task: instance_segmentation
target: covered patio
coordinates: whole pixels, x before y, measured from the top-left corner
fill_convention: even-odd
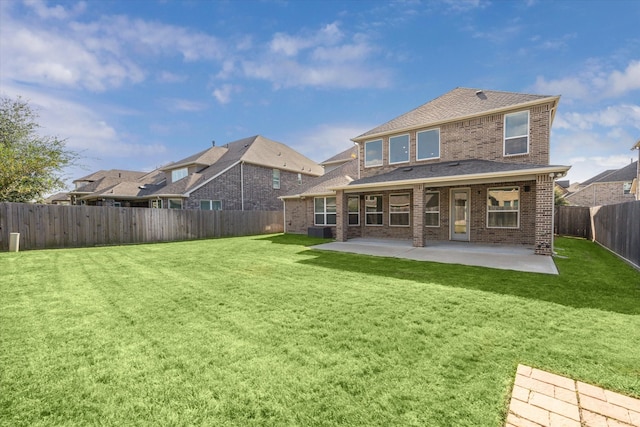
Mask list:
[[[552,257],[536,255],[533,247],[524,246],[470,243],[468,242],[438,241],[429,242],[425,247],[415,247],[411,240],[361,238],[352,238],[345,242],[332,242],[313,246],[312,249],[354,253],[385,257],[390,257],[433,262],[476,266],[517,271],[557,275],[558,271]]]

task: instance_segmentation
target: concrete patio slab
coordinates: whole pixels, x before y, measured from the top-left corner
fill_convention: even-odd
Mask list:
[[[626,396],[568,378],[523,365],[518,366],[505,427],[640,427],[640,400]]]
[[[332,242],[313,246],[312,249],[354,253],[369,255],[409,259],[413,260],[455,264],[479,266],[484,267],[547,274],[559,274],[552,257],[535,254],[533,248],[514,246],[474,244],[463,242],[431,242],[425,247],[413,247],[411,242],[407,240],[377,239],[354,238],[344,242]]]

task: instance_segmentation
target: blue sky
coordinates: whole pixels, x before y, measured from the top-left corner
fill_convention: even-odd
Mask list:
[[[81,153],[83,167],[66,171],[73,179],[99,169],[148,170],[208,148],[214,139],[218,145],[257,134],[282,142],[319,162],[351,146],[350,139],[458,86],[562,96],[552,133],[551,164],[573,165],[567,178],[580,182],[606,169],[619,168],[638,156],[629,149],[640,137],[640,2],[619,0],[599,1],[550,1],[416,0],[394,1],[178,1],[164,0],[88,1],[0,0],[0,94],[11,97],[21,96],[39,111],[43,133],[67,139],[68,147]]]

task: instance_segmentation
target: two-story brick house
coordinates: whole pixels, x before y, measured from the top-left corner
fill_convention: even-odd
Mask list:
[[[551,255],[553,239],[554,180],[565,175],[570,166],[549,166],[550,133],[559,97],[462,88],[457,88],[413,110],[352,139],[358,145],[359,179],[332,188],[335,196],[325,196],[325,203],[316,200],[314,214],[318,219],[329,215],[326,199],[335,197],[335,234],[338,241],[361,237],[411,239],[414,246],[427,246],[429,242],[446,240],[471,242],[530,245],[538,254]]]
[[[637,200],[634,187],[634,183],[637,179],[638,173],[638,160],[619,169],[607,170],[581,183],[576,191],[566,195],[565,198],[571,206],[586,206],[591,207],[622,203]]]
[[[76,189],[74,193],[81,203],[111,206],[130,206],[179,209],[225,210],[282,210],[282,202],[277,198],[304,185],[311,179],[322,175],[323,170],[321,166],[284,144],[258,135],[219,146],[214,146],[149,173],[129,172],[127,178],[121,173],[118,179],[111,177],[97,185],[98,181],[85,179],[88,183]]]

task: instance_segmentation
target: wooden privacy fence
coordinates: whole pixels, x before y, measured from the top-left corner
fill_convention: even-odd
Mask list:
[[[283,232],[283,211],[210,211],[112,207],[41,205],[14,203],[0,203],[0,250],[8,251],[10,233],[20,233],[20,250],[95,246],[174,241],[262,234]]]
[[[581,237],[588,239],[591,239],[591,225],[590,208],[588,207],[574,206],[555,206],[554,229],[554,233],[558,235]]]
[[[594,240],[637,266],[640,266],[640,201],[624,203],[591,208],[591,214],[593,218],[593,230]]]
[[[640,201],[602,206],[592,208],[571,206],[555,206],[554,233],[561,235],[582,237],[594,240],[637,266],[640,266]]]

